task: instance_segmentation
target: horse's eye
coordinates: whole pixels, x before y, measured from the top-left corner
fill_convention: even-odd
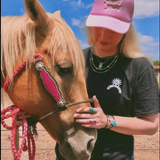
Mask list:
[[[67,64],[63,64],[61,65],[57,65],[58,70],[60,74],[71,74],[73,69],[71,65]]]
[[[59,70],[64,73],[66,73],[70,72],[70,68],[68,67],[59,67]]]

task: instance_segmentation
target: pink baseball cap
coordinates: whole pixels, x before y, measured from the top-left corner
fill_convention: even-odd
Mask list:
[[[127,32],[130,26],[130,24],[132,21],[134,10],[134,0],[95,0],[93,6],[93,7],[88,17],[86,22],[86,26],[91,27],[102,27],[107,28],[116,32],[121,33],[123,34]]]

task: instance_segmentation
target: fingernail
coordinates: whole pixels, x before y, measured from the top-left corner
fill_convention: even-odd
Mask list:
[[[90,112],[95,113],[97,113],[97,111],[96,111],[92,108],[90,108]]]

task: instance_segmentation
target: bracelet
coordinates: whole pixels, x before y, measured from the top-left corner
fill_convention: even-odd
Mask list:
[[[107,128],[108,124],[108,116],[110,115],[106,115],[107,119],[107,122],[105,127],[103,128]]]
[[[110,129],[118,124],[116,122],[115,120],[115,117],[110,115],[106,115],[107,117],[107,124],[105,128]]]

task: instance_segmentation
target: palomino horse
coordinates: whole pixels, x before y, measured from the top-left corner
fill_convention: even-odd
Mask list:
[[[8,94],[14,104],[24,111],[35,116],[40,122],[51,136],[51,137],[59,143],[59,149],[61,154],[68,160],[87,160],[89,159],[96,140],[96,129],[87,129],[76,123],[73,117],[74,114],[79,107],[90,107],[89,103],[78,104],[72,105],[68,108],[64,105],[67,104],[83,101],[88,99],[87,92],[85,86],[84,65],[84,61],[82,52],[78,42],[71,30],[61,17],[59,12],[55,12],[54,14],[46,13],[43,8],[37,0],[24,0],[26,10],[27,14],[20,17],[1,17],[1,61],[1,87],[5,84]],[[56,98],[51,96],[43,85],[42,81],[39,75],[41,73],[34,68],[33,60],[37,53],[43,57],[43,62],[47,71],[48,77],[54,77],[55,84],[54,88],[57,87],[56,94],[60,92],[60,97],[65,101],[58,106],[56,102]],[[54,114],[44,117],[46,114],[55,112]],[[21,67],[24,61],[26,61],[25,67]],[[5,80],[9,78],[9,80],[6,87]],[[63,107],[63,110],[57,110],[58,107]],[[13,74],[15,70],[19,72],[13,75]],[[51,82],[45,82],[46,85]],[[51,89],[49,85],[47,89]],[[18,67],[21,69],[16,70]]]

